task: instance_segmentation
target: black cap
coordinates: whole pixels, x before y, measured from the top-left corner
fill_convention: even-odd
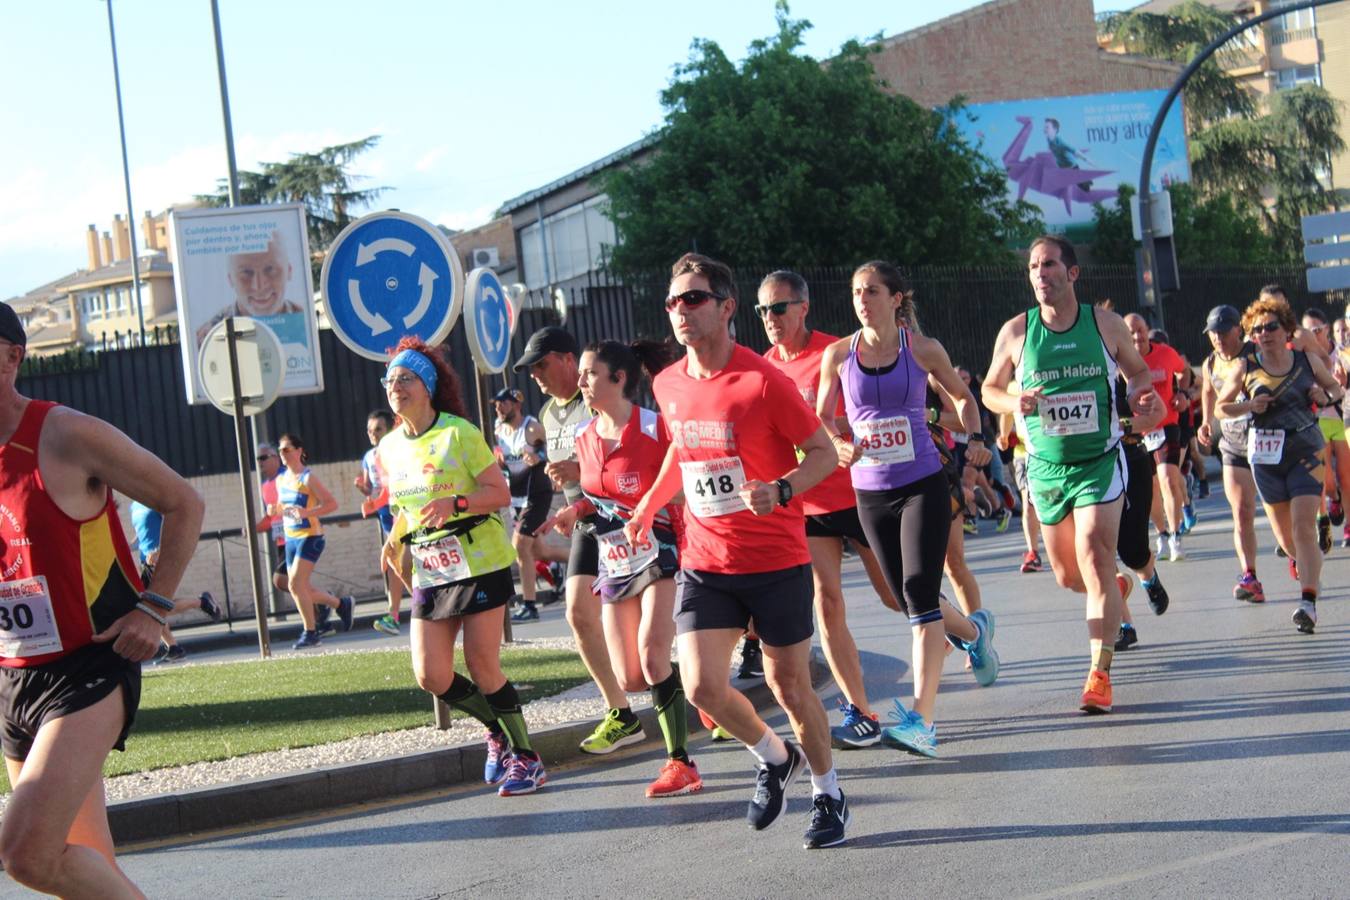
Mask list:
[[[0,302],[0,338],[11,343],[26,348],[26,334],[21,321],[10,305]]]
[[[1209,311],[1203,332],[1211,332],[1222,333],[1240,324],[1241,320],[1240,314],[1236,308],[1230,305],[1219,305]]]
[[[524,395],[520,390],[511,388],[503,388],[492,397],[493,401],[512,401],[518,403],[523,403]]]
[[[556,326],[547,326],[536,331],[530,338],[523,353],[513,366],[513,370],[519,372],[529,368],[549,353],[554,352],[570,353],[579,357],[580,349],[575,339],[568,331]]]

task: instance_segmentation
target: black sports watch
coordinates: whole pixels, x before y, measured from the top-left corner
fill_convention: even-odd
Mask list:
[[[779,492],[779,496],[778,505],[784,507],[788,506],[793,496],[793,490],[791,485],[786,478],[779,478],[776,482]]]
[[[460,495],[454,495],[453,500],[453,507],[455,514],[462,514],[468,512],[469,504],[467,497]]]

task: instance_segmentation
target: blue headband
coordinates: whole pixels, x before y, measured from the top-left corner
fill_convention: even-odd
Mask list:
[[[434,365],[424,354],[412,349],[405,349],[396,355],[389,363],[387,371],[395,367],[403,367],[411,371],[418,376],[425,386],[429,394],[434,396],[437,382],[437,373]]]

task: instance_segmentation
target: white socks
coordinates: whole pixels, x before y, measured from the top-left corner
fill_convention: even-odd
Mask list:
[[[788,750],[782,739],[771,729],[766,727],[765,733],[755,745],[746,744],[747,749],[762,763],[768,765],[780,765],[788,760]]]

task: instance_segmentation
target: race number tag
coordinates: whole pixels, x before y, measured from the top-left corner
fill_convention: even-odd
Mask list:
[[[274,542],[284,540],[284,533],[285,525],[282,517],[273,517],[270,527],[272,537]]]
[[[910,421],[906,416],[851,422],[856,443],[864,453],[855,466],[877,466],[911,462],[915,457]]]
[[[1162,427],[1145,434],[1142,439],[1145,449],[1151,452],[1158,450],[1165,443],[1166,437],[1165,431]]]
[[[1221,434],[1228,442],[1236,446],[1245,447],[1247,443],[1247,435],[1250,422],[1250,415],[1236,418],[1221,418],[1219,421]]]
[[[1285,431],[1281,429],[1272,430],[1252,428],[1248,434],[1247,457],[1249,463],[1256,464],[1275,465],[1281,462],[1285,437]]]
[[[610,578],[626,577],[643,570],[657,559],[658,548],[649,531],[637,545],[631,544],[626,538],[622,528],[597,535],[601,559]]]
[[[421,583],[448,583],[462,581],[470,577],[470,570],[462,547],[458,538],[454,536],[445,537],[423,543],[410,545],[414,560],[414,568]]]
[[[1043,433],[1048,436],[1060,437],[1071,435],[1092,434],[1099,430],[1096,393],[1091,391],[1082,391],[1058,394],[1041,398],[1038,405]]]
[[[739,455],[718,459],[680,462],[686,504],[692,513],[701,518],[711,518],[748,510],[738,493],[746,479]]]
[[[23,658],[61,651],[63,647],[57,627],[45,576],[35,577],[13,581],[0,582],[0,656],[11,658]]]

